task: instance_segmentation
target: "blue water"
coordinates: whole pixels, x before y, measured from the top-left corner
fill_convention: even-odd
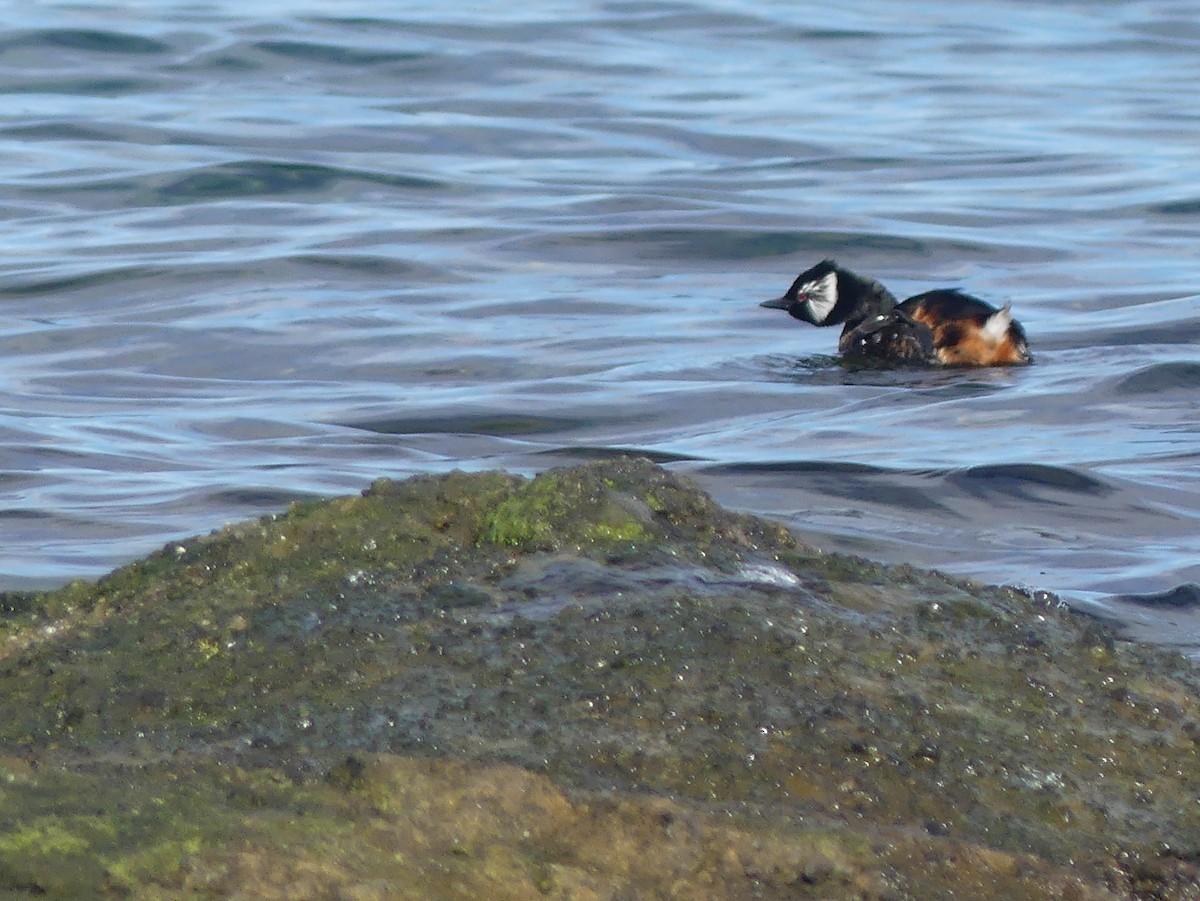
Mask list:
[[[237,3],[49,3],[5,7],[0,18],[0,398],[0,587],[51,585],[104,572],[174,538],[275,509],[298,497],[355,491],[377,476],[502,466],[526,473],[620,449],[638,449],[696,477],[724,503],[780,517],[818,545],[1061,592],[1159,641],[1200,648],[1200,619],[1192,608],[1111,600],[1200,581],[1198,394],[1200,390],[1200,29],[1191,6],[1176,2],[859,2],[835,14],[826,4],[769,2],[465,3],[248,2]],[[826,255],[905,294],[950,285],[1014,307],[1037,359],[1032,368],[980,371],[851,371],[835,360],[836,330],[810,328],[757,305]]]

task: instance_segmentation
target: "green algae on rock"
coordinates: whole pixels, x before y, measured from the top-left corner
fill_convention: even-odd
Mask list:
[[[496,472],[377,482],[360,496],[312,503],[170,546],[95,583],[6,597],[0,605],[0,775],[7,774],[0,830],[0,889],[65,897],[90,879],[110,894],[155,897],[223,896],[249,885],[262,897],[532,897],[985,897],[1195,897],[1200,856],[1200,711],[1194,667],[1181,657],[1123,642],[1046,598],[818,551],[798,543],[779,525],[723,510],[690,483],[644,461],[620,460],[546,472],[531,481]]]

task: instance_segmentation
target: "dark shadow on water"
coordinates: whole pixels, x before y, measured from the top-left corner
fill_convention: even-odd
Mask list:
[[[1190,582],[1162,592],[1142,594],[1131,594],[1114,596],[1113,600],[1129,603],[1144,607],[1162,609],[1188,609],[1200,607],[1200,585]]]
[[[894,471],[866,464],[851,462],[815,460],[786,460],[782,461],[751,461],[718,465],[706,468],[707,472],[715,474],[753,474],[757,473],[778,474],[825,474],[841,476],[870,474],[875,475],[885,475]]]
[[[1119,378],[1114,382],[1111,389],[1114,394],[1125,395],[1157,394],[1168,391],[1194,391],[1200,387],[1200,363],[1187,361],[1173,361],[1155,364],[1138,369]]]
[[[647,459],[658,464],[695,461],[703,459],[688,455],[635,447],[591,445],[558,447],[536,452],[530,455],[538,457],[560,457],[567,461],[583,461],[635,457]]]
[[[937,484],[929,479],[930,473],[905,472],[858,463],[834,461],[793,460],[737,463],[704,467],[705,476],[736,476],[749,483],[757,482],[760,488],[776,485],[780,490],[793,491],[800,489],[817,492],[822,495],[871,504],[879,507],[934,514],[959,520],[963,516],[948,506],[937,495]]]
[[[989,394],[1011,386],[1013,374],[1024,367],[962,368],[949,368],[907,365],[858,358],[850,359],[836,355],[820,354],[799,357],[776,354],[759,358],[758,363],[772,381],[790,382],[800,385],[824,387],[841,385],[848,386],[894,387],[932,391],[943,390],[955,397]]]
[[[1024,463],[1016,464],[982,465],[950,473],[946,480],[967,494],[982,498],[997,495],[1002,495],[1040,503],[1076,503],[1078,499],[1053,497],[1054,493],[1098,497],[1110,494],[1116,489],[1097,477],[1063,467]]]
[[[568,431],[586,427],[592,424],[588,420],[563,417],[545,417],[511,414],[466,414],[441,417],[385,418],[337,423],[342,426],[380,434],[403,435],[428,434],[472,434],[498,436],[533,435]]]

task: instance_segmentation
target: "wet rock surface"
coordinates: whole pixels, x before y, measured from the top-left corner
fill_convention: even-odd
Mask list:
[[[378,482],[360,496],[310,504],[168,547],[99,581],[41,594],[3,594],[0,672],[0,889],[7,897],[576,898],[1200,898],[1200,713],[1195,666],[1180,656],[1115,639],[1103,624],[1071,613],[1049,596],[985,587],[908,567],[888,567],[803,546],[778,525],[724,511],[688,482],[642,460],[619,460],[548,472],[529,481],[498,472]]]

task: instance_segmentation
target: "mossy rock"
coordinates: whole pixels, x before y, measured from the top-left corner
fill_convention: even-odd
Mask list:
[[[289,511],[178,543],[93,583],[4,597],[0,660],[0,891],[12,897],[225,897],[412,897],[1195,898],[1200,851],[1200,691],[1191,661],[1119,640],[1100,623],[1074,615],[1051,598],[818,551],[798,542],[777,524],[723,510],[687,481],[642,460],[616,460],[547,472],[532,480],[493,472],[376,482],[360,496],[294,505]]]

